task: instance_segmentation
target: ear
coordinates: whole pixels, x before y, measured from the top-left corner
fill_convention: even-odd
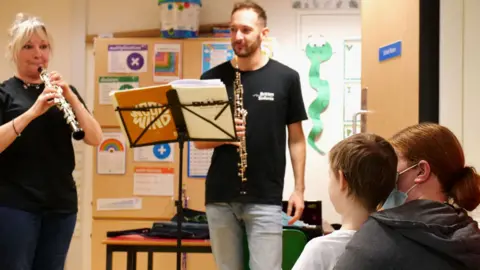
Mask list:
[[[269,32],[270,31],[268,27],[264,27],[261,32],[262,38],[263,39],[264,39],[268,36]]]
[[[339,182],[339,186],[341,191],[346,191],[348,188],[348,184],[347,182],[344,174],[343,171],[339,170],[338,173],[338,178],[337,178]]]
[[[418,162],[418,170],[419,168],[418,174],[415,179],[414,182],[418,184],[426,181],[430,178],[431,170],[430,166],[428,162],[424,160],[422,160]]]

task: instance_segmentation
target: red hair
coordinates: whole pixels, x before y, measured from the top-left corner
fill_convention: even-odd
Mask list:
[[[438,124],[428,123],[423,123],[408,127],[395,134],[390,141],[393,146],[401,157],[405,158],[410,166],[422,160],[428,162],[432,173],[436,175],[442,187],[444,194],[453,200],[459,206],[469,211],[474,210],[480,203],[480,177],[476,172],[475,168],[470,166],[465,166],[465,159],[462,147],[455,135],[447,128]]]

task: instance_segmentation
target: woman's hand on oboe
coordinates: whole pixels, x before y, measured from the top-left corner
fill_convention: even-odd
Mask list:
[[[75,95],[69,86],[69,84],[64,81],[59,73],[55,71],[51,71],[49,75],[50,75],[50,79],[52,84],[57,86],[61,87],[63,97],[70,103],[72,102],[71,98],[75,96]]]
[[[30,111],[35,118],[45,113],[48,109],[54,105],[55,105],[54,99],[56,98],[60,98],[61,96],[57,93],[55,89],[51,88],[45,88],[41,94],[39,96],[36,101],[30,109]]]

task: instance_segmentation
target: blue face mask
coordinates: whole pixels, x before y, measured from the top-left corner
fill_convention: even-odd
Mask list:
[[[408,193],[415,187],[418,185],[414,184],[407,192],[403,192],[399,190],[398,191],[397,185],[399,176],[417,166],[419,165],[417,164],[414,165],[409,167],[402,171],[397,174],[396,185],[385,202],[382,207],[384,210],[396,207],[403,205],[408,197]]]

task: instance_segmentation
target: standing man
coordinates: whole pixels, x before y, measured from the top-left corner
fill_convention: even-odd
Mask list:
[[[206,214],[208,219],[212,249],[219,270],[234,270],[243,269],[243,236],[245,231],[248,238],[250,261],[250,269],[255,270],[280,270],[282,262],[282,198],[286,161],[286,130],[288,130],[288,144],[295,181],[295,188],[289,199],[288,215],[294,214],[290,224],[299,219],[304,209],[304,179],[306,144],[301,121],[307,118],[302,96],[299,75],[296,71],[268,57],[261,52],[261,43],[269,31],[266,26],[267,18],[265,10],[255,2],[247,1],[235,5],[231,14],[231,42],[236,56],[233,60],[221,64],[203,74],[201,79],[220,79],[227,87],[229,97],[234,99],[234,83],[236,72],[240,72],[241,82],[243,86],[243,106],[248,112],[245,124],[241,119],[236,119],[238,137],[246,136],[247,161],[245,189],[247,194],[241,194],[242,181],[238,175],[237,164],[240,160],[237,151],[240,143],[210,142],[196,142],[195,146],[200,149],[214,148],[214,152],[206,179]]]

